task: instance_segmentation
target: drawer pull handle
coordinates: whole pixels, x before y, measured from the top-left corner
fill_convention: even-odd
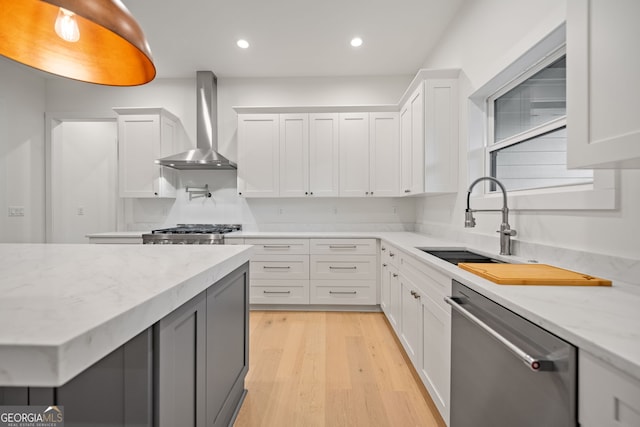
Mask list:
[[[289,294],[292,292],[290,291],[270,291],[264,290],[263,293],[266,294]]]
[[[382,252],[383,251],[386,251],[386,248],[385,247],[381,247]]]
[[[291,247],[290,245],[263,245],[263,248],[266,249],[287,249]]]
[[[353,295],[357,294],[357,291],[329,291],[330,294],[346,294]]]
[[[357,266],[342,267],[343,266],[329,266],[329,269],[336,270],[356,270],[357,268]]]
[[[288,266],[263,266],[263,269],[289,269],[292,267]]]
[[[385,263],[382,264],[383,267],[387,267],[387,264]]]
[[[397,273],[393,273],[392,275],[394,278],[399,276],[398,275]]]
[[[332,249],[357,249],[357,246],[355,245],[330,245],[329,248]]]
[[[395,253],[389,252],[389,256],[392,257],[396,256],[395,255]]]

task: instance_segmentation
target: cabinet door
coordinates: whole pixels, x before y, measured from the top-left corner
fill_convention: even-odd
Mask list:
[[[118,120],[118,152],[120,197],[142,198],[159,196],[159,187],[160,167],[153,161],[161,156],[160,143],[161,134],[160,129],[160,115],[136,115],[119,115]]]
[[[390,264],[389,265],[389,272],[390,276],[389,283],[389,309],[387,315],[388,320],[396,332],[397,335],[400,335],[400,320],[401,298],[401,287],[398,269]]]
[[[328,113],[309,114],[309,189],[310,195],[320,197],[337,197],[339,194],[339,146],[338,131],[339,115]]]
[[[449,420],[450,369],[450,338],[451,316],[436,304],[429,296],[422,294],[420,299],[421,301],[422,341],[420,362],[417,368],[419,373],[429,392],[445,421]]]
[[[408,101],[401,109],[399,116],[400,124],[400,179],[401,179],[400,186],[401,194],[406,195],[411,194],[413,173],[412,168],[413,164],[412,159],[412,138],[410,101]]]
[[[424,144],[425,140],[424,133],[425,124],[424,105],[424,86],[422,83],[412,95],[409,102],[411,118],[411,151],[405,154],[409,159],[404,161],[410,162],[411,166],[411,175],[410,194],[418,194],[424,192]]]
[[[279,197],[279,119],[278,114],[243,114],[238,116],[238,190],[240,195],[247,197]]]
[[[421,312],[420,296],[415,285],[405,277],[401,277],[400,280],[400,339],[408,355],[413,362],[414,366],[418,366],[420,346],[421,331],[421,322],[420,318]]]
[[[585,351],[580,350],[578,364],[579,368],[578,391],[578,410],[580,426],[585,427],[600,427],[604,426],[619,427],[636,427],[640,425],[640,380],[620,371]]]
[[[444,79],[442,80],[426,80],[425,85],[424,103],[425,107],[425,163],[424,191],[428,193],[444,193],[457,191],[458,165],[458,106],[457,79]]]
[[[341,113],[339,117],[340,121],[339,127],[340,171],[339,183],[340,189],[340,196],[347,197],[363,197],[369,195],[369,175],[370,171],[369,154],[369,113]]]
[[[398,196],[399,192],[399,155],[400,151],[399,142],[399,117],[398,113],[370,113],[370,195],[389,197]]]
[[[247,267],[241,267],[211,287],[206,292],[206,308],[207,312],[206,325],[207,340],[206,355],[207,360],[206,385],[206,408],[207,426],[228,426],[241,399],[244,388],[244,377],[248,369],[249,353],[248,330],[249,319],[248,314],[248,271]]]
[[[155,348],[158,365],[156,387],[158,393],[157,402],[158,427],[173,427],[178,425],[188,427],[204,427],[206,415],[205,397],[206,377],[206,292],[202,293],[192,299],[158,322],[156,332]]]
[[[163,115],[160,120],[160,137],[159,158],[166,157],[184,151],[184,148],[180,142],[180,124],[171,118]],[[158,191],[160,197],[175,197],[178,178],[177,171],[173,168],[159,166]]]
[[[308,114],[280,114],[280,143],[280,165],[279,170],[280,176],[279,180],[280,184],[280,197],[302,197],[308,195],[309,191],[309,119]]]
[[[640,97],[640,57],[637,53],[637,42],[640,38],[640,27],[637,22],[640,15],[640,3],[636,0],[617,0],[614,6],[607,0],[568,0],[567,5],[567,115],[568,140],[567,163],[569,168],[640,168],[640,123],[637,104]]]
[[[390,301],[390,284],[391,278],[389,270],[389,266],[387,263],[383,262],[380,269],[380,306],[382,310],[388,318],[389,307]]]

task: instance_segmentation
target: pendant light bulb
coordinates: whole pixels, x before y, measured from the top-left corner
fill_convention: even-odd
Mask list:
[[[55,22],[55,31],[59,37],[66,41],[71,42],[76,42],[80,39],[80,34],[75,14],[74,13],[63,8],[60,8],[57,18]]]

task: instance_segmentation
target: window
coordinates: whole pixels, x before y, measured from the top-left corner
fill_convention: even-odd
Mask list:
[[[541,61],[535,66],[488,98],[487,103],[489,136],[487,141],[488,167],[489,174],[501,181],[508,190],[523,190],[593,183],[593,170],[568,170],[566,166],[566,59],[565,48],[561,48]],[[490,185],[490,191],[496,191],[495,183]]]

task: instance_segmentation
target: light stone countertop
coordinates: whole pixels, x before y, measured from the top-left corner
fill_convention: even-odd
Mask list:
[[[549,331],[614,366],[623,372],[640,380],[640,286],[615,280],[612,287],[584,286],[514,286],[498,285],[421,251],[415,247],[444,248],[465,248],[500,259],[523,263],[528,260],[513,256],[498,256],[497,252],[491,253],[453,241],[435,238],[422,234],[407,232],[259,232],[241,231],[228,234],[224,237],[265,238],[378,238],[395,246],[414,257],[511,310]],[[580,269],[585,273],[597,275],[589,270],[589,259]]]
[[[0,244],[0,386],[60,386],[249,260],[252,251],[249,245],[149,245],[37,244]]]

